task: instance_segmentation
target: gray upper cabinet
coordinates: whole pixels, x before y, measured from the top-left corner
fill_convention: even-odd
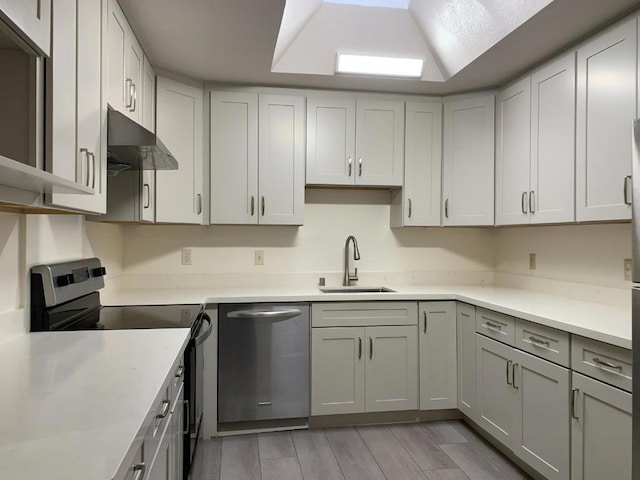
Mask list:
[[[106,0],[63,0],[54,2],[53,9],[51,56],[47,61],[48,90],[46,167],[54,175],[77,183],[93,190],[93,195],[62,194],[55,191],[45,197],[46,203],[52,206],[100,214],[106,212],[106,105],[102,87],[104,67],[102,22],[106,12]],[[69,99],[75,99],[74,108],[69,108]]]
[[[589,40],[577,50],[576,165],[576,221],[627,220],[631,218],[630,180],[632,151],[631,132],[632,121],[637,117],[637,18],[633,17]]]
[[[383,99],[378,97],[366,97],[330,96],[310,96],[307,100],[307,165],[306,184],[312,185],[402,186],[404,157],[404,102],[399,100]]]
[[[21,32],[24,39],[28,41],[42,53],[46,56],[50,56],[51,36],[52,6],[52,0],[0,0],[0,18],[6,20],[19,31]]]
[[[155,107],[156,103],[155,74],[151,65],[147,57],[144,57],[143,94],[143,99],[141,113],[142,126],[148,130],[155,133],[156,129]],[[153,170],[142,170],[140,173],[142,185],[140,204],[140,220],[147,222],[155,222],[155,196],[156,192],[155,177],[156,172]]]
[[[445,101],[444,108],[443,139],[442,222],[444,226],[467,226],[494,225],[494,159],[495,95],[482,95],[484,96]]]
[[[393,190],[391,194],[391,227],[414,226],[440,226],[442,147],[442,106],[441,102],[418,101],[406,102],[405,123],[405,148],[404,179],[403,188]]]
[[[304,96],[262,94],[241,92],[211,92],[211,224],[222,224],[302,225],[304,218]]]

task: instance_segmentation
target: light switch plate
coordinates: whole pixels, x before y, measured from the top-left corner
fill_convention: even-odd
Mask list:
[[[529,256],[529,269],[531,270],[535,270],[536,268],[536,254],[534,253],[530,253]]]
[[[264,251],[262,250],[256,250],[255,253],[255,265],[261,266],[264,265]]]

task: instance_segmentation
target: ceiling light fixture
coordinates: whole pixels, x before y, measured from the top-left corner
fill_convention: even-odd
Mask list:
[[[400,77],[415,78],[420,78],[422,74],[424,60],[408,58],[371,56],[347,54],[338,54],[337,61],[336,73],[347,74]]]

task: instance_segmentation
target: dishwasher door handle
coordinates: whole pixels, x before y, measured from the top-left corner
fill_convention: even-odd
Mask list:
[[[241,310],[229,312],[227,316],[229,318],[241,319],[262,320],[281,321],[293,318],[302,314],[302,312],[298,309],[286,309],[288,310],[268,311],[246,310]]]

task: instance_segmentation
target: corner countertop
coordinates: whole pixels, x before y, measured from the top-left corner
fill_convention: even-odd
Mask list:
[[[175,361],[188,342],[189,329],[159,329],[153,330],[46,332],[23,335],[4,344],[0,349],[0,384],[6,385],[0,398],[0,478],[28,480],[109,480],[113,478],[136,437]]]
[[[631,294],[629,290],[629,306],[621,307],[608,305],[512,288],[456,285],[436,286],[402,286],[384,285],[396,291],[392,293],[346,293],[330,294],[320,292],[316,287],[236,288],[184,289],[134,289],[106,292],[101,299],[105,305],[143,305],[204,303],[208,304],[231,303],[350,301],[415,301],[456,300],[499,312],[631,350]]]

